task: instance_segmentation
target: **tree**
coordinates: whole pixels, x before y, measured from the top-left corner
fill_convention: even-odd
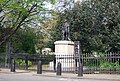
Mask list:
[[[27,26],[27,27],[32,25],[33,26],[38,26],[38,22],[39,22],[43,19],[42,16],[44,16],[45,13],[51,12],[51,11],[44,8],[45,2],[50,1],[52,3],[54,3],[54,0],[0,0],[0,47],[3,44],[13,36],[13,34],[15,34],[19,28],[23,28]]]
[[[23,53],[21,52],[33,54],[36,53],[35,46],[35,45],[37,42],[37,36],[34,28],[25,28],[27,29],[22,30],[24,29],[20,29],[13,35],[12,40],[13,46],[14,48],[14,52],[16,53],[20,53],[18,52]]]
[[[120,48],[120,29],[120,1],[118,0],[87,0],[80,3],[75,3],[74,7],[71,9],[67,9],[63,12],[65,13],[59,13],[60,15],[59,20],[60,18],[60,23],[56,26],[60,28],[62,21],[67,20],[69,23],[70,24],[71,38],[74,42],[74,40],[78,40],[82,43],[81,44],[82,51],[87,52],[97,51],[106,52],[110,51],[113,52],[119,52]],[[58,32],[58,29],[55,31]],[[55,37],[57,37],[56,35]]]
[[[52,29],[55,28],[56,25],[58,20],[57,17],[56,13],[52,13],[52,15],[51,19],[47,19],[47,20],[41,23],[41,29],[37,29],[41,31],[38,32],[39,36],[38,34],[38,43],[36,44],[36,48],[39,49],[40,52],[42,49],[47,47],[48,48],[52,48],[53,51],[54,49],[54,41],[56,41],[52,38],[55,33],[54,32]]]

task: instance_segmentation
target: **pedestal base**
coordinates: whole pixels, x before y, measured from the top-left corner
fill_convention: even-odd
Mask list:
[[[75,67],[74,53],[74,42],[70,41],[57,41],[53,44],[55,44],[55,48],[56,62],[56,68],[59,61],[60,62],[62,67],[62,71],[73,71]]]

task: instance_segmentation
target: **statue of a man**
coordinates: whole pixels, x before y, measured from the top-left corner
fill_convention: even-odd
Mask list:
[[[70,40],[70,36],[69,25],[67,21],[65,20],[64,24],[63,22],[62,31],[62,40]]]

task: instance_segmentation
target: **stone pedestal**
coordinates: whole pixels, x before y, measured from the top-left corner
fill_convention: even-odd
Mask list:
[[[58,62],[60,62],[62,66],[62,71],[70,71],[71,70],[72,71],[73,70],[75,66],[74,53],[74,42],[70,41],[64,41],[66,40],[62,41],[57,41],[53,44],[55,44],[55,48],[56,62],[56,66]]]

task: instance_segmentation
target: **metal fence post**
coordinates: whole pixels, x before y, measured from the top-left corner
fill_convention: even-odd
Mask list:
[[[28,56],[25,56],[25,69],[28,70]]]
[[[11,61],[11,72],[15,72],[15,60],[13,58]]]
[[[78,72],[78,76],[83,76],[83,67],[82,63],[79,62]]]
[[[56,59],[55,56],[53,62],[55,63],[53,65],[55,73],[56,71]]]
[[[61,63],[59,61],[57,67],[57,71],[56,75],[61,75],[62,72],[61,67]]]
[[[83,71],[82,58],[82,52],[80,46],[80,41],[74,41],[74,46],[75,56],[77,56],[79,58],[77,59],[75,59],[75,65],[76,69],[74,70],[77,70],[77,60],[78,60],[79,64],[78,65],[78,76],[83,76]]]
[[[37,70],[37,74],[42,74],[42,62],[40,61],[39,60]]]

